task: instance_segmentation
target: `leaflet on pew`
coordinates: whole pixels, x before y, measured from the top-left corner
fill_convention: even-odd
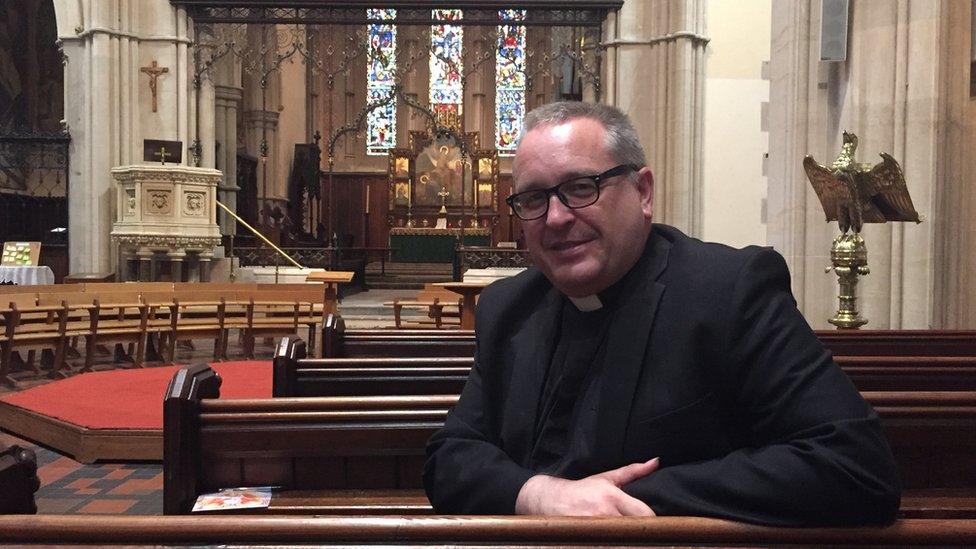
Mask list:
[[[269,506],[272,494],[273,487],[242,487],[224,489],[214,493],[202,494],[198,496],[191,512],[202,512],[251,508],[265,508]]]

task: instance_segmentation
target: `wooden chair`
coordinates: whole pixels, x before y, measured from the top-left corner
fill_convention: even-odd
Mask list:
[[[459,326],[462,306],[460,297],[455,293],[427,283],[423,289],[413,298],[408,300],[396,299],[383,305],[393,306],[395,325],[397,329],[416,327],[421,329],[433,327],[437,329],[447,326]],[[404,308],[413,309],[419,309],[425,312],[429,320],[418,320],[410,322],[404,322],[402,316]]]
[[[28,355],[27,364],[37,376],[41,372],[34,360],[34,355],[38,350],[52,353],[50,377],[63,376],[65,334],[67,319],[67,305],[53,306],[28,306],[25,313],[19,308],[16,300],[12,300],[7,307],[0,308],[0,316],[2,320],[3,332],[0,336],[0,382],[10,387],[17,387],[16,381],[10,376],[13,370],[13,353],[27,351]]]
[[[112,292],[98,293],[84,292],[94,299],[90,311],[90,327],[87,335],[85,363],[82,372],[92,371],[96,347],[108,343],[115,343],[115,354],[114,358],[116,362],[129,361],[136,367],[142,367],[145,359],[146,344],[149,331],[148,321],[149,313],[149,306],[142,302],[139,292]],[[134,345],[135,351],[125,352],[123,345],[128,343]],[[154,330],[163,331],[163,326],[154,326]]]
[[[296,336],[299,331],[302,303],[294,299],[289,299],[283,296],[264,295],[259,299],[252,298],[248,300],[246,307],[246,324],[244,330],[244,338],[245,358],[254,359],[256,341],[258,337],[277,337]],[[308,316],[312,313],[309,303],[306,312]]]
[[[176,289],[172,301],[168,306],[169,310],[170,327],[164,339],[166,352],[172,362],[174,360],[177,342],[182,340],[207,339],[213,341],[213,357],[214,361],[226,359],[227,352],[228,327],[226,321],[228,310],[227,300],[228,292],[224,290],[186,290]],[[244,308],[231,305],[231,312],[243,314]],[[235,294],[230,292],[231,302],[234,302]],[[159,299],[155,294],[150,299]]]

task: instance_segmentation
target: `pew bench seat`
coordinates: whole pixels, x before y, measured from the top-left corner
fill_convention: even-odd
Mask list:
[[[268,508],[231,509],[199,512],[193,514],[234,514],[307,515],[428,515],[434,512],[423,490],[417,489],[387,489],[365,490],[348,489],[302,490],[274,490]]]
[[[946,519],[976,519],[976,488],[916,488],[903,490],[899,518],[912,518],[925,519],[929,518]]]

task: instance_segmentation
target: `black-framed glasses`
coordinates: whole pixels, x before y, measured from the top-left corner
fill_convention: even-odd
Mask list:
[[[507,203],[519,218],[526,221],[541,218],[548,213],[550,198],[554,193],[563,205],[571,209],[583,208],[593,204],[599,199],[601,186],[608,179],[632,171],[639,171],[640,167],[629,164],[622,164],[607,170],[597,175],[579,177],[567,180],[547,189],[535,189],[513,194],[506,199]]]

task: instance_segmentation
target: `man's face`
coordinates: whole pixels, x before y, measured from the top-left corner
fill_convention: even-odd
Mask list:
[[[535,264],[560,291],[573,298],[591,295],[606,289],[630,270],[642,253],[653,211],[653,177],[650,170],[644,166],[637,175],[637,183],[632,173],[611,178],[601,183],[599,199],[592,205],[577,209],[567,208],[555,195],[549,196],[548,214],[538,219],[522,222],[525,239]],[[516,154],[514,166],[514,192],[549,188],[572,178],[599,174],[619,164],[608,152],[605,145],[605,130],[600,122],[586,118],[578,118],[562,124],[539,126],[524,135]]]

